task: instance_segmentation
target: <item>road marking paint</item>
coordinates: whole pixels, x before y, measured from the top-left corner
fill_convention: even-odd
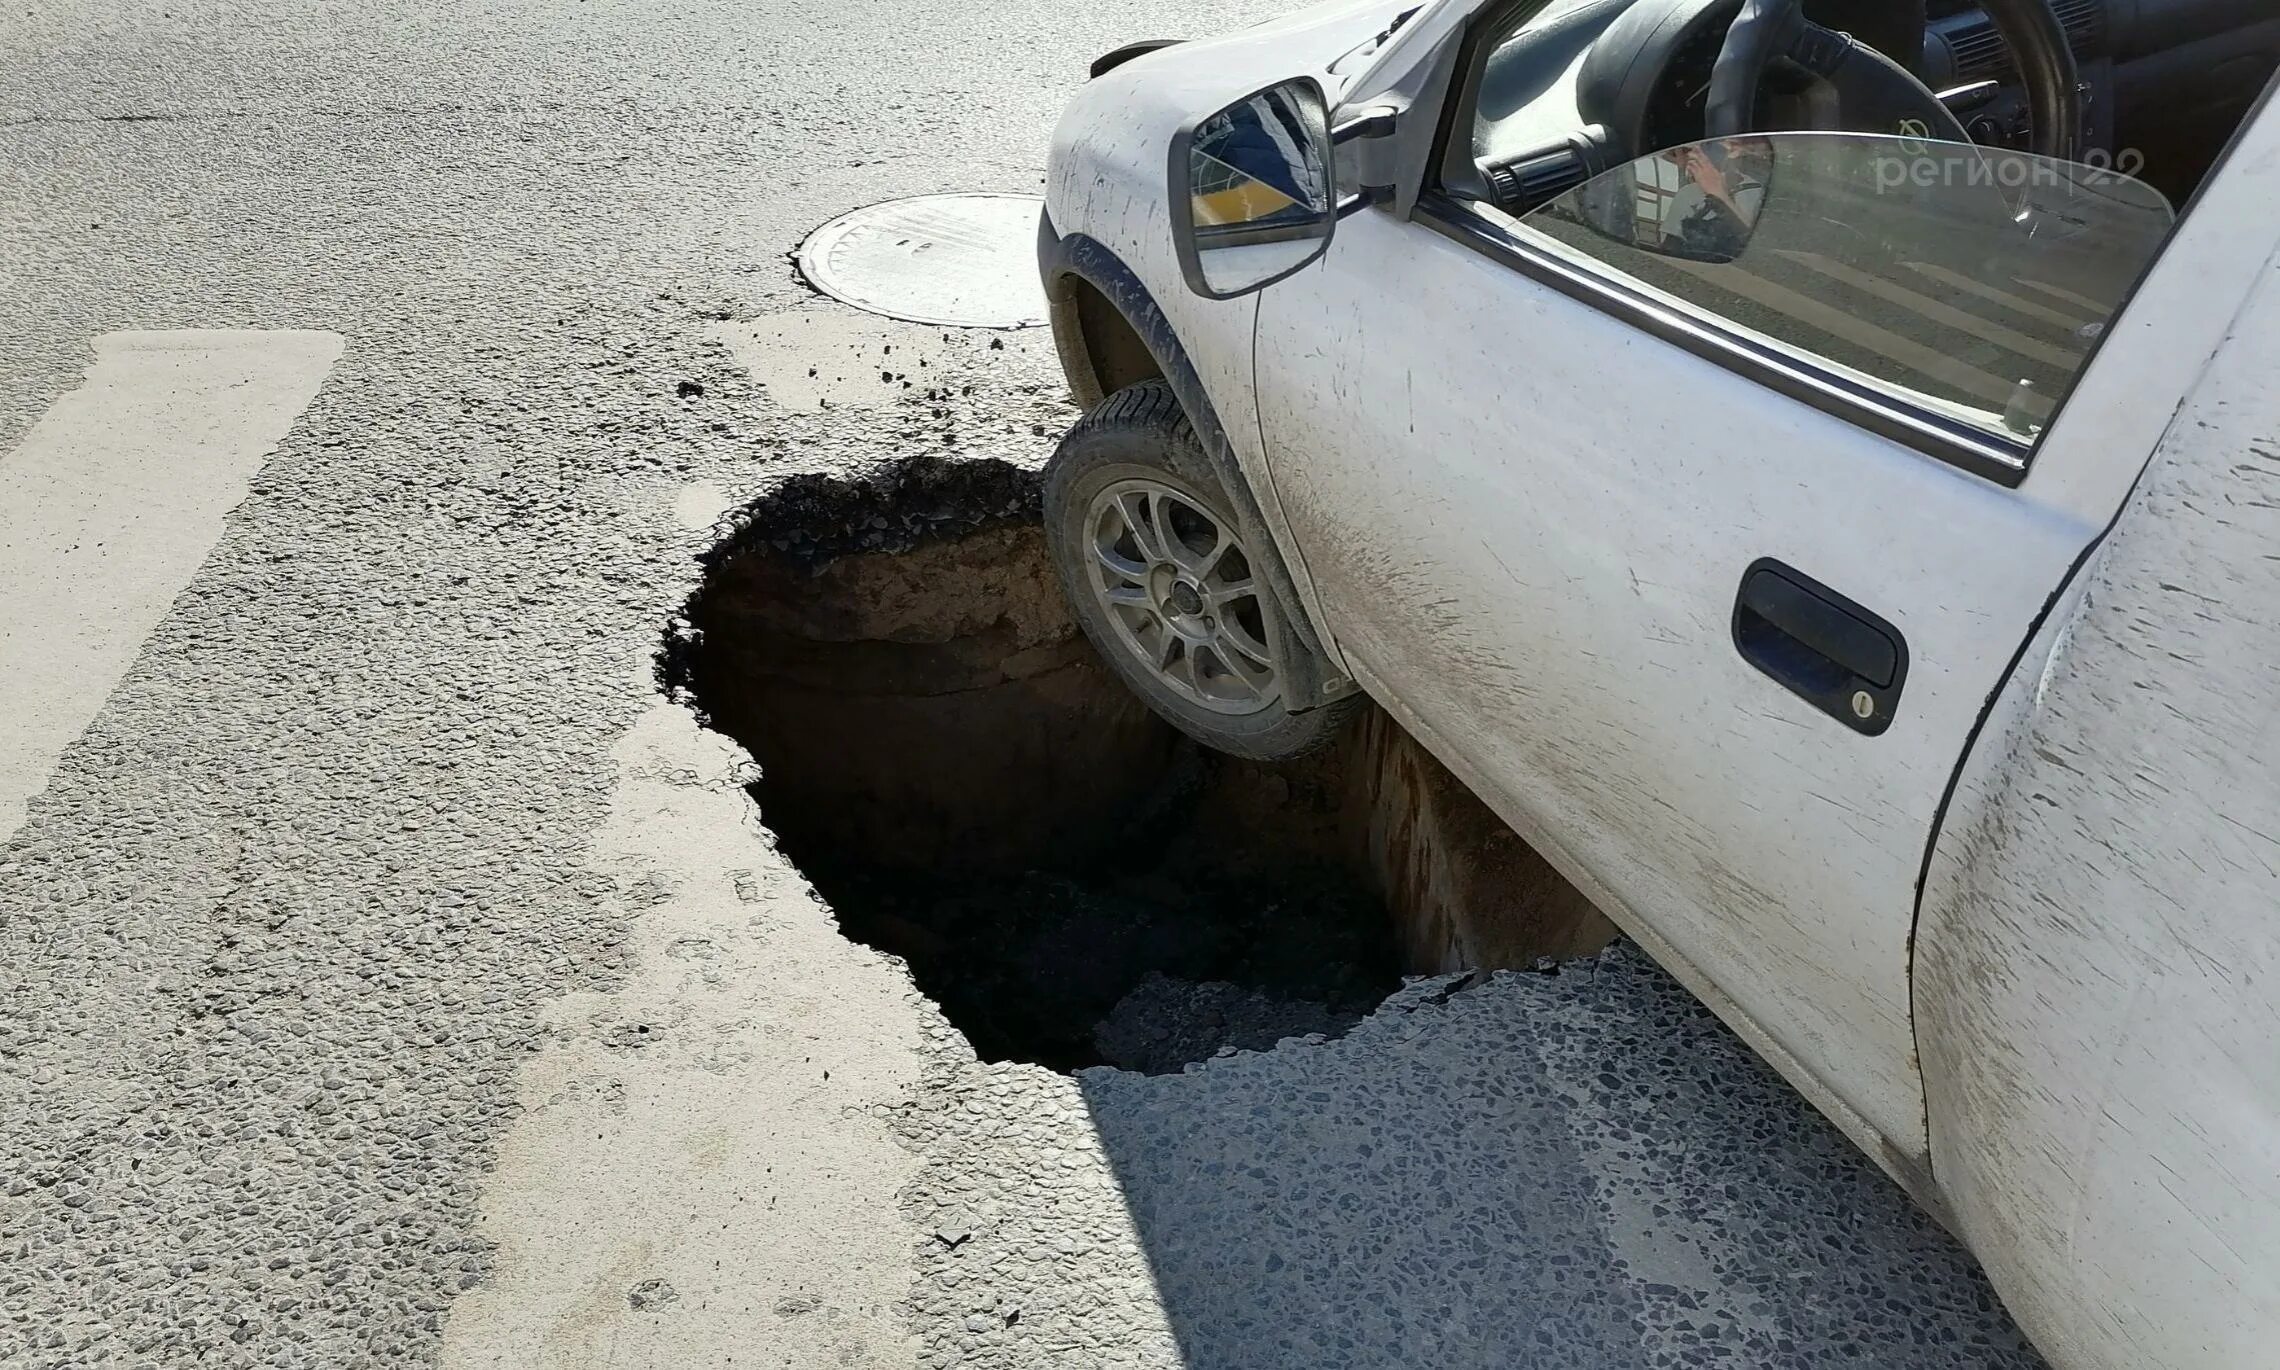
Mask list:
[[[628,928],[628,970],[609,991],[565,994],[544,1009],[545,1031],[517,1072],[521,1112],[500,1137],[482,1199],[480,1232],[497,1251],[482,1284],[455,1300],[435,1358],[443,1370],[571,1370],[760,1364],[916,1366],[919,1354],[899,1307],[910,1293],[918,1231],[897,1213],[894,1196],[918,1177],[919,1159],[896,1136],[889,1112],[919,1089],[925,1030],[909,978],[884,956],[844,938],[798,872],[763,840],[749,793],[753,764],[729,738],[701,729],[688,709],[658,700],[617,742],[618,781],[585,865],[613,880],[655,880],[668,892]]]
[[[0,466],[0,811],[0,842],[13,835],[66,747],[84,731],[221,534],[225,517],[316,393],[343,348],[338,334],[313,331],[120,331],[94,339],[95,361],[78,388],[57,400]]]
[[[792,310],[745,323],[719,323],[708,334],[728,348],[734,360],[764,386],[771,401],[788,412],[813,414],[830,409],[888,409],[909,397],[930,391],[950,349],[944,343],[941,328],[915,325],[834,308]]]
[[[678,526],[689,532],[706,532],[715,529],[724,520],[733,500],[726,489],[710,481],[697,481],[683,487],[675,495],[673,509]]]

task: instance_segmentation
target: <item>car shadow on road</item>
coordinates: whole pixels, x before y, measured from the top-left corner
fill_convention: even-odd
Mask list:
[[[1429,1365],[1445,1370],[1527,1367],[2040,1367],[1969,1256],[1705,1010],[1634,948],[1622,946],[1553,975],[1505,974],[1465,989],[1447,980],[1414,985],[1346,1038],[1222,1058],[1168,1077],[1089,1069],[1077,1076],[1103,1148],[1117,1176],[1185,1366],[1198,1370]]]

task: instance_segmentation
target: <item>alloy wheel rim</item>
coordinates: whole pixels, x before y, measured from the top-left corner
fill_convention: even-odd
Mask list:
[[[1281,700],[1281,675],[1273,656],[1271,608],[1250,556],[1225,521],[1187,493],[1161,481],[1133,477],[1110,484],[1091,503],[1087,521],[1090,585],[1124,648],[1160,682],[1187,701],[1215,713],[1236,716],[1255,714]]]

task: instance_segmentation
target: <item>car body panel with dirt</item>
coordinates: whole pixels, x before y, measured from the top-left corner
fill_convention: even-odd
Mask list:
[[[1790,0],[1329,4],[1216,41],[1151,46],[1107,59],[1055,132],[1040,252],[1071,389],[1097,408],[1048,472],[1048,531],[1070,602],[1112,667],[1165,717],[1209,744],[1260,757],[1318,747],[1366,697],[1384,708],[1973,1247],[2023,1323],[2063,1367],[2252,1366],[2280,1322],[2280,1041],[2271,994],[2280,795],[2264,736],[2275,680],[2280,416],[2260,380],[2280,369],[2280,111],[2251,102],[2280,53],[2272,22],[2243,8],[2000,1],[1875,22],[1882,52]],[[2215,42],[2248,92],[2161,84],[2175,53]],[[2204,133],[2156,140],[2158,163],[2118,141],[2172,99]]]

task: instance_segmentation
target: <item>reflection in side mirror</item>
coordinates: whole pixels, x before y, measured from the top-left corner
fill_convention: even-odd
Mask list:
[[[1327,107],[1319,85],[1310,79],[1288,82],[1257,93],[1187,127],[1173,141],[1170,172],[1173,227],[1182,266],[1191,289],[1213,299],[1231,298],[1262,288],[1312,262],[1326,250],[1335,228]]]
[[[1571,217],[1593,231],[1629,246],[1663,256],[1715,264],[1738,262],[1749,248],[1771,187],[1774,162],[1772,143],[1763,137],[1734,137],[1686,145],[1644,157],[1587,185],[1565,201]]]

